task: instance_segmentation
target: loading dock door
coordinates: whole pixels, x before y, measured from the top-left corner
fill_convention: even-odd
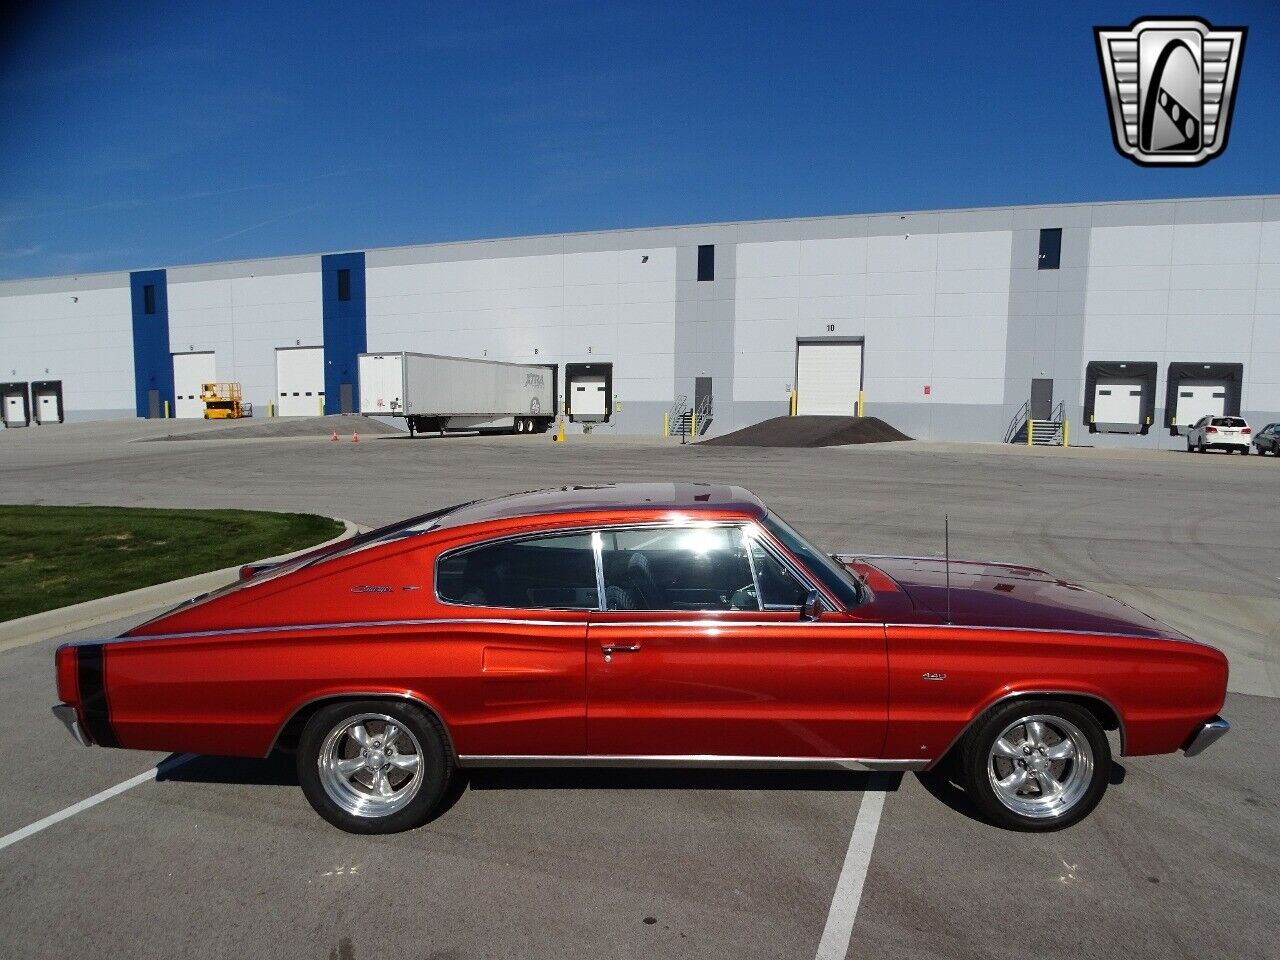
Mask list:
[[[1225,383],[1220,381],[1182,381],[1177,387],[1178,391],[1177,410],[1177,426],[1184,430],[1205,415],[1221,416],[1226,412],[1227,387]]]
[[[572,382],[571,409],[576,417],[603,417],[607,412],[607,401],[605,380],[603,376],[579,376]]]
[[[39,390],[34,393],[35,406],[34,415],[36,422],[42,425],[56,423],[62,420],[58,394],[52,390]]]
[[[1118,378],[1100,378],[1095,386],[1094,419],[1096,424],[1101,430],[1110,427],[1136,427],[1141,424],[1143,404],[1143,385],[1139,382],[1134,382]]]
[[[797,357],[797,415],[856,415],[858,399],[862,384],[862,366],[863,346],[862,342],[799,342]]]
[[[6,427],[24,427],[28,425],[26,399],[24,395],[15,393],[5,393],[4,398],[3,417]]]
[[[204,414],[204,405],[200,398],[203,384],[217,381],[215,352],[198,352],[173,354],[175,402],[174,417],[179,418],[202,419]]]
[[[322,414],[324,393],[324,347],[302,347],[298,348],[277,348],[276,353],[277,379],[277,416],[317,416]]]

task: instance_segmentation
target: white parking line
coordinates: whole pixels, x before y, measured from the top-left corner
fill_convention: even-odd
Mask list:
[[[884,777],[873,776],[869,781],[859,809],[816,956],[816,960],[844,960],[847,954],[884,803],[887,784]]]
[[[0,838],[0,851],[50,827],[131,789],[136,786],[154,780],[162,771],[167,772],[194,758],[195,754],[184,754],[170,760],[166,760],[149,770],[57,812],[10,833]]]

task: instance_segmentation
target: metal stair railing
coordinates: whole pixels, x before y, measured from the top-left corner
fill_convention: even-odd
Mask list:
[[[1017,438],[1022,432],[1029,420],[1030,400],[1027,400],[1019,409],[1011,419],[1002,442],[1007,443],[1017,442]]]

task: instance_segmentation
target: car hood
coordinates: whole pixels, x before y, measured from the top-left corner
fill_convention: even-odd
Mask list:
[[[1117,600],[1031,567],[970,561],[950,561],[950,620],[960,625],[1079,631],[1185,640],[1185,636],[1157,620]],[[909,599],[919,622],[943,622],[948,614],[947,564],[941,559],[900,557],[859,558],[842,555],[836,559],[867,580],[873,591],[901,591]],[[877,583],[876,572],[888,579]]]

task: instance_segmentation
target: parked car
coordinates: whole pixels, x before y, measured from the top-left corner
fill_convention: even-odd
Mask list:
[[[1122,755],[1200,752],[1224,734],[1225,656],[1122,603],[1025,565],[823,553],[742,487],[695,484],[632,484],[562,488],[475,502],[420,516],[276,566],[247,569],[242,579],[111,639],[64,644],[56,653],[58,716],[83,745],[256,757],[292,750],[302,790],[321,817],[349,832],[383,833],[413,828],[431,817],[458,771],[495,766],[691,766],[924,770],[953,759],[968,795],[991,823],[1036,832],[1069,826],[1092,811],[1109,784],[1114,730]]]
[[[1211,449],[1221,449],[1229,452],[1238,452],[1245,455],[1249,453],[1252,431],[1245,419],[1235,416],[1203,416],[1191,427],[1186,435],[1188,453],[1193,450],[1204,453]]]
[[[1276,456],[1280,456],[1280,423],[1269,423],[1260,430],[1254,437],[1253,444],[1259,454],[1270,453]]]

